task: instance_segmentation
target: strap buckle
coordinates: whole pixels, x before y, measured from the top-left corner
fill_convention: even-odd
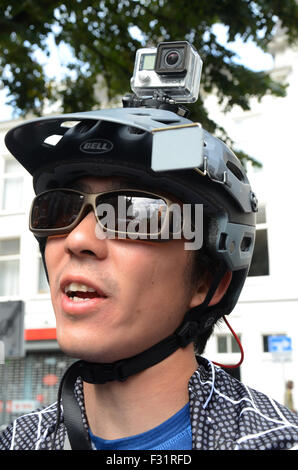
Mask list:
[[[123,366],[125,366],[125,361],[124,361],[121,360],[114,363],[112,371],[112,375],[113,375],[115,380],[122,382],[124,381],[129,377],[124,373]]]
[[[198,331],[198,326],[197,322],[193,321],[188,321],[178,330],[176,334],[179,346],[183,348],[187,346],[190,342],[194,340],[196,335]]]
[[[80,365],[81,367],[81,376],[83,380],[89,383],[96,384],[103,384],[109,381],[117,380],[122,382],[126,380],[128,376],[124,372],[123,366],[125,365],[125,361],[120,360],[112,364],[96,363],[89,363],[82,361]]]

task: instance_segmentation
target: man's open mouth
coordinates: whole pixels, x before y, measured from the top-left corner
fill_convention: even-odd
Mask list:
[[[76,302],[88,301],[95,298],[106,298],[106,297],[103,293],[99,293],[97,290],[92,287],[88,286],[87,285],[75,282],[70,282],[72,283],[67,284],[64,289],[65,294],[73,301]]]

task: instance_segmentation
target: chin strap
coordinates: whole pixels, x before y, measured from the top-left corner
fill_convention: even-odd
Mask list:
[[[141,353],[132,357],[117,361],[113,363],[93,363],[80,361],[80,375],[85,382],[96,384],[103,384],[107,382],[116,380],[120,381],[124,381],[131,376],[157,364],[175,352],[178,348],[187,346],[194,338],[197,331],[197,324],[194,322],[190,322],[178,330],[173,334],[152,347]]]
[[[196,322],[200,334],[205,332],[216,323],[217,320],[222,317],[225,312],[221,311],[224,309],[218,307],[218,305],[208,307],[220,283],[227,271],[226,267],[222,263],[218,269],[214,277],[203,303],[193,308],[187,312],[184,318],[184,324],[191,322]]]
[[[62,403],[64,421],[66,428],[67,435],[72,450],[82,450],[91,449],[90,439],[82,421],[82,415],[80,407],[74,393],[74,389],[77,378],[81,377],[83,381],[93,384],[103,384],[113,380],[124,381],[131,376],[157,364],[172,354],[180,347],[184,348],[194,340],[198,332],[202,333],[212,326],[220,315],[206,312],[208,306],[225,272],[223,265],[214,278],[211,286],[203,303],[198,307],[187,312],[182,325],[170,336],[138,355],[111,363],[92,363],[81,360],[74,363],[70,367],[65,373],[60,383],[58,394],[57,423],[53,439],[53,445],[55,445],[56,436],[60,422],[61,405]]]
[[[66,429],[66,440],[72,450],[90,450],[91,446],[89,437],[82,420],[82,413],[77,399],[74,393],[74,389],[77,378],[81,377],[83,381],[93,384],[103,384],[113,380],[124,381],[129,377],[150,367],[160,362],[173,353],[180,347],[186,347],[195,337],[197,330],[197,324],[194,322],[189,322],[179,329],[174,334],[147,350],[133,357],[111,363],[92,363],[80,360],[71,365],[67,370],[61,380],[58,393],[57,423],[53,438],[53,446],[55,447],[56,436],[60,422],[61,414],[61,404],[63,410],[64,422]]]

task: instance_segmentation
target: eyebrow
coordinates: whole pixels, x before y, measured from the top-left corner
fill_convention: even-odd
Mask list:
[[[163,191],[158,190],[154,188],[151,188],[141,182],[127,178],[123,177],[119,177],[119,179],[115,181],[115,180],[111,182],[110,187],[105,189],[105,191],[101,191],[99,192],[112,191],[116,191],[119,189],[129,189],[133,190],[135,189],[141,191],[147,191],[156,194],[160,194],[160,196],[166,197],[170,199],[174,202],[182,202],[174,196]],[[84,193],[94,194],[94,189],[85,181],[80,180],[82,179],[78,179],[70,182],[66,187],[70,189],[73,189],[77,191],[81,191]]]
[[[93,193],[93,188],[86,182],[79,180],[77,180],[72,182],[67,185],[67,188],[76,190],[88,193]],[[111,190],[124,189],[130,186],[126,181],[122,180],[123,181],[113,181],[106,190],[108,191]]]
[[[157,193],[174,201],[179,201],[176,197],[163,191],[158,190],[154,188],[149,187],[149,186],[128,178],[123,177],[119,177],[119,179],[115,181],[115,180],[111,182],[110,187],[104,191],[111,191],[123,189],[129,189],[134,190],[132,189],[143,191],[148,191],[153,193]],[[82,179],[78,179],[67,184],[67,188],[76,190],[88,193],[93,193],[93,188],[85,181],[80,180]]]

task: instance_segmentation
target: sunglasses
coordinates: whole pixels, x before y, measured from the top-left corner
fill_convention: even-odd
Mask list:
[[[159,240],[167,240],[180,237],[183,228],[183,224],[180,205],[163,196],[149,192],[137,190],[123,189],[91,194],[75,190],[64,188],[45,191],[34,198],[30,213],[30,229],[36,236],[45,237],[69,233],[77,226],[91,209],[93,210],[97,221],[102,231],[112,238],[123,238]]]

